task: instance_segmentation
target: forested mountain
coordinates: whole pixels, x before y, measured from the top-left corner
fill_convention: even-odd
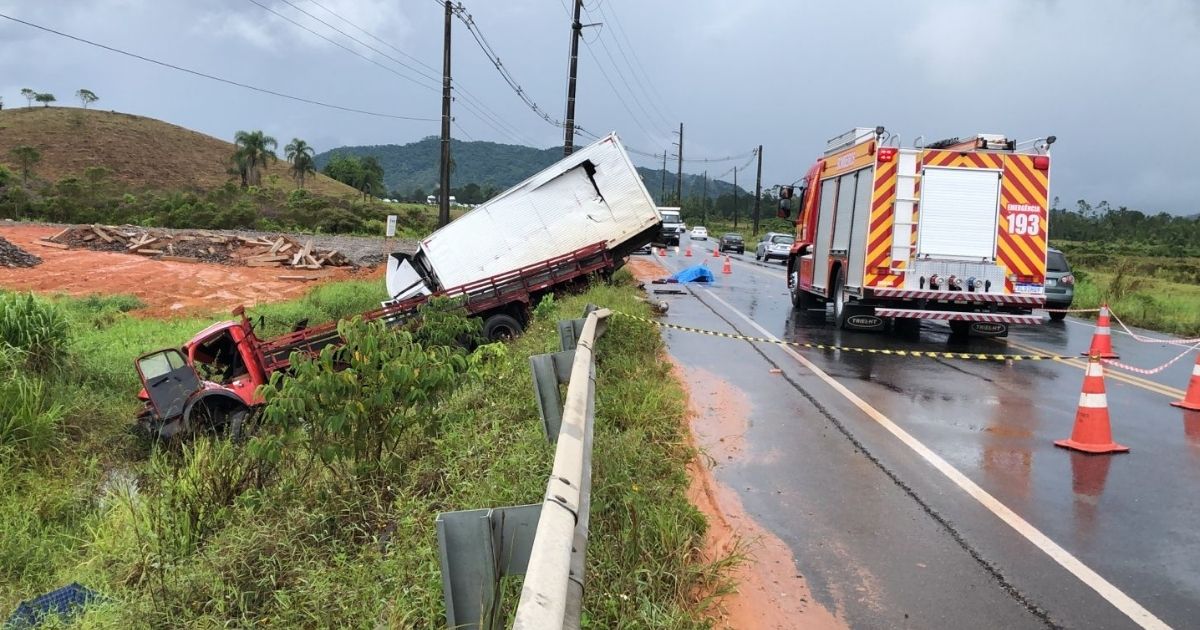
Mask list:
[[[451,140],[451,149],[453,165],[451,189],[456,192],[474,183],[479,190],[496,192],[506,189],[558,160],[562,155],[560,146],[544,149],[480,141],[465,141]],[[321,153],[316,156],[317,169],[322,169],[335,154],[358,156],[375,156],[383,168],[385,186],[392,196],[410,198],[417,192],[432,194],[437,188],[440,143],[438,137],[430,136],[416,142],[400,145],[346,146]],[[669,163],[665,189],[662,185],[661,169],[638,167],[649,192],[661,204],[663,192],[667,198],[673,197],[676,177]],[[700,197],[704,189],[703,175],[684,173],[683,198]],[[716,182],[709,180],[707,190],[709,198],[717,199],[721,194],[732,194],[732,184],[724,181]],[[748,195],[746,182],[739,182],[739,195]]]

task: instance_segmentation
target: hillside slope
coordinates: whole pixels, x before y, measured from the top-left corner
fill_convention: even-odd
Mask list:
[[[0,163],[16,166],[9,151],[16,146],[29,145],[38,149],[43,157],[33,171],[38,179],[54,181],[66,176],[79,176],[89,167],[101,166],[112,170],[113,178],[137,190],[207,190],[219,187],[232,178],[227,172],[234,147],[231,143],[155,119],[125,113],[62,107],[0,109]],[[306,182],[306,188],[319,195],[340,197],[358,194],[352,188],[319,174]],[[264,184],[289,190],[294,187],[285,162],[281,161],[265,170]],[[270,175],[277,176],[276,184],[270,184]]]
[[[562,158],[562,150],[559,146],[545,149],[481,141],[461,141],[451,139],[451,152],[454,165],[451,188],[456,189],[468,183],[474,183],[485,189],[490,186],[498,190],[506,189]],[[318,168],[323,168],[333,155],[376,156],[385,172],[385,184],[388,190],[407,196],[418,188],[430,194],[437,188],[440,142],[437,137],[431,136],[414,143],[339,147],[316,155]],[[661,170],[637,167],[651,195],[658,199],[662,190]],[[684,197],[700,196],[704,187],[702,175],[684,173]],[[732,192],[732,184],[723,181],[715,182],[709,180],[708,192],[711,199]],[[675,188],[675,170],[668,170],[666,183],[667,195]],[[740,187],[739,195],[748,195],[746,187]],[[730,165],[720,165],[723,173]]]

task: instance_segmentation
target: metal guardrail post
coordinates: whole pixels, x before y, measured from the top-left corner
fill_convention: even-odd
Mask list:
[[[542,630],[567,627],[578,627],[583,578],[583,557],[586,547],[590,500],[592,428],[594,416],[595,369],[593,359],[593,344],[603,334],[610,311],[601,309],[588,314],[577,344],[555,456],[516,614],[514,626],[517,630]],[[573,618],[567,618],[568,607],[572,610]],[[576,565],[578,571],[572,575],[572,565]]]

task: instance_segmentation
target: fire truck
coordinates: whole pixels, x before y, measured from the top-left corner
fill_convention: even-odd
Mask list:
[[[1050,153],[1054,135],[1020,143],[997,134],[980,134],[905,148],[882,127],[857,128],[829,140],[824,153],[807,172],[802,187],[782,187],[779,217],[790,218],[792,207],[797,207],[796,238],[787,261],[787,281],[795,308],[824,313],[826,303],[833,303],[834,324],[841,329],[882,330],[890,324],[919,324],[919,320],[944,320],[956,335],[1006,336],[1011,324],[1042,324],[1043,317],[1032,312],[1045,301]]]

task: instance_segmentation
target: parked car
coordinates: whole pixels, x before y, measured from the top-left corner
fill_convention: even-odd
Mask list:
[[[1049,309],[1065,309],[1070,308],[1073,298],[1075,279],[1065,255],[1060,250],[1049,248],[1047,255],[1047,268],[1045,286],[1046,299],[1045,306]],[[1055,321],[1062,321],[1067,313],[1059,312],[1049,312],[1050,318]]]
[[[762,260],[769,261],[773,259],[786,261],[789,256],[790,250],[794,242],[794,236],[782,233],[768,232],[757,245],[755,254],[756,260]]]
[[[745,251],[745,245],[742,235],[735,233],[725,233],[720,238],[718,244],[718,251],[723,253],[727,251],[732,251],[743,255]]]
[[[692,229],[690,238],[693,240],[708,240],[708,233],[706,228],[702,226],[697,226]]]

